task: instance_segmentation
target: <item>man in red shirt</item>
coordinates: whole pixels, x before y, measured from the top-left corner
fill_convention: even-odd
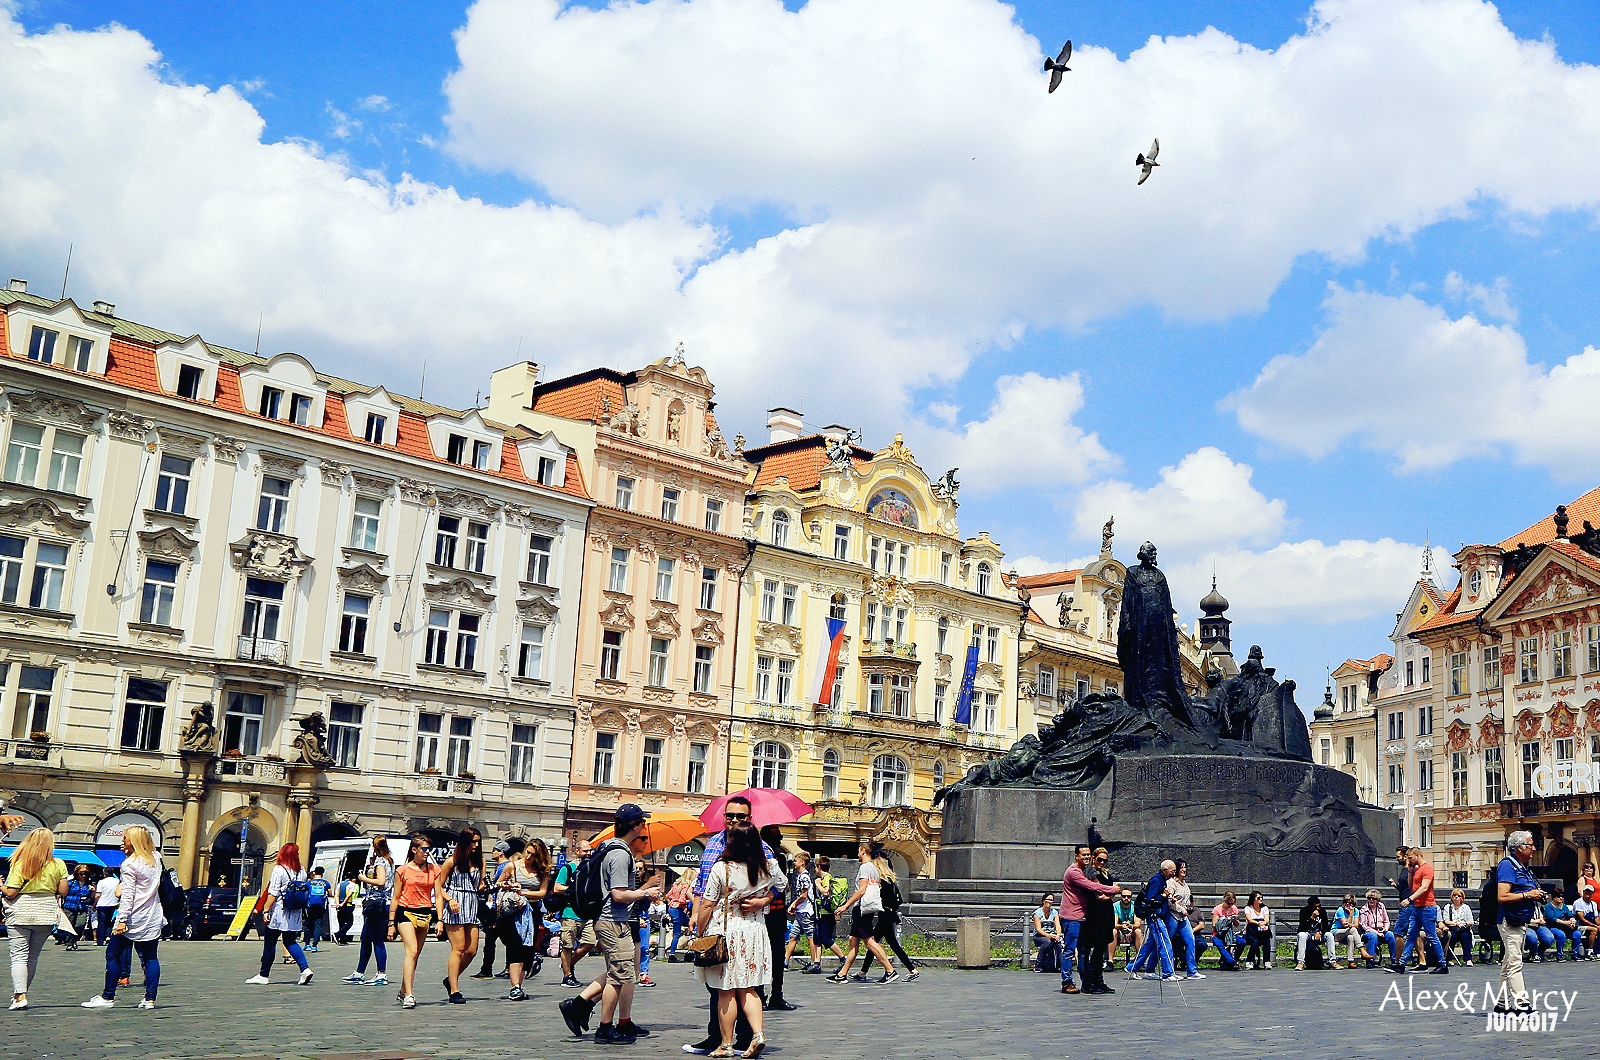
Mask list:
[[[1078,937],[1086,918],[1089,902],[1110,901],[1119,891],[1118,886],[1103,884],[1089,876],[1092,866],[1090,845],[1080,844],[1075,849],[1075,860],[1065,873],[1061,897],[1060,914],[1062,930],[1062,955],[1061,959],[1062,993],[1075,994],[1080,992],[1072,979],[1072,970],[1075,956],[1084,972],[1084,993],[1100,994],[1113,992],[1102,982],[1092,982],[1089,970],[1078,953]]]
[[[1424,860],[1420,848],[1411,848],[1407,853],[1407,862],[1411,871],[1410,881],[1413,889],[1408,897],[1402,900],[1402,907],[1409,906],[1413,913],[1405,945],[1399,963],[1389,966],[1390,972],[1406,973],[1419,934],[1424,932],[1437,960],[1436,967],[1427,974],[1448,974],[1448,966],[1443,948],[1437,936],[1438,909],[1434,893],[1435,872],[1432,865]]]

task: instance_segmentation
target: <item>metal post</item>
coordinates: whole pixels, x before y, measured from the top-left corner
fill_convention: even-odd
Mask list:
[[[1025,970],[1031,966],[1029,956],[1030,952],[1031,934],[1029,921],[1032,917],[1025,915],[1022,920],[1020,932],[1021,938],[1019,949],[1020,955],[1020,962],[1019,967]]]

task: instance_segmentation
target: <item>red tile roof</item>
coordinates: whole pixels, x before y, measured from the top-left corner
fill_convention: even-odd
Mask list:
[[[1068,571],[1053,572],[1019,577],[1018,581],[1021,586],[1031,589],[1054,587],[1073,583],[1082,572],[1080,568]]]
[[[536,386],[533,393],[533,410],[544,414],[573,419],[598,422],[608,409],[610,413],[620,412],[626,404],[625,386],[633,380],[631,376],[608,369],[597,369]]]
[[[1456,613],[1463,595],[1459,585],[1443,603],[1439,611],[1412,631],[1413,636],[1418,633],[1447,627],[1471,621],[1482,609],[1465,613]]]
[[[1600,487],[1597,487],[1566,505],[1569,522],[1568,533],[1576,533],[1581,529],[1585,519],[1600,527]],[[1553,513],[1519,533],[1502,541],[1496,546],[1503,549],[1514,549],[1520,544],[1529,546],[1554,542],[1556,535]]]
[[[753,488],[774,485],[778,477],[786,477],[790,488],[798,492],[807,492],[820,486],[820,475],[829,463],[826,447],[826,439],[819,433],[743,451],[746,460],[759,466]],[[870,463],[874,454],[858,446],[853,446],[853,462],[858,468]]]
[[[1552,541],[1551,547],[1588,568],[1595,571],[1600,572],[1600,558],[1590,554],[1570,541]]]

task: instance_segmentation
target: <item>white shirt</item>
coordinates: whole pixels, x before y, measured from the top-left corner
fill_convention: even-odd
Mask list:
[[[1591,900],[1580,899],[1572,903],[1570,907],[1575,913],[1585,915],[1591,918],[1595,918],[1600,915],[1600,906],[1596,902]]]
[[[275,865],[272,871],[268,887],[268,894],[276,899],[269,914],[267,927],[271,930],[299,932],[302,926],[303,909],[289,910],[285,908],[282,899],[284,892],[291,880],[303,881],[306,877],[304,871],[292,872],[282,865]]]
[[[107,875],[96,884],[96,907],[113,907],[119,903],[115,893],[119,882],[116,877]]]
[[[858,904],[863,913],[880,913],[884,911],[879,883],[881,876],[876,867],[870,863],[860,865],[857,878],[858,887],[864,882],[868,883],[866,891]]]
[[[117,918],[127,924],[126,937],[131,941],[140,942],[158,939],[166,922],[159,899],[161,868],[130,856],[121,867],[122,895],[119,902]]]
[[[1476,921],[1470,904],[1464,901],[1457,907],[1453,901],[1440,906],[1440,918],[1443,923],[1453,926],[1472,926]]]

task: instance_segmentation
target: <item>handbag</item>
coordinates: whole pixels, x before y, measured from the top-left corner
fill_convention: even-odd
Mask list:
[[[713,935],[702,935],[690,941],[687,946],[694,954],[691,962],[697,967],[708,968],[722,966],[729,961],[729,953],[725,934]],[[731,891],[731,884],[723,899],[723,910],[724,928],[726,929]]]

